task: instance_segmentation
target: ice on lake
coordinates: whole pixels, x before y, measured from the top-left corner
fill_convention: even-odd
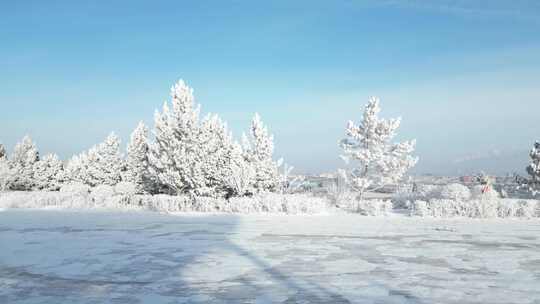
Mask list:
[[[372,218],[353,215],[292,216],[274,215],[216,215],[194,214],[168,215],[146,212],[126,212],[35,210],[5,210],[0,212],[0,303],[415,303],[540,303],[540,223],[536,220],[509,220],[433,219],[397,217]]]

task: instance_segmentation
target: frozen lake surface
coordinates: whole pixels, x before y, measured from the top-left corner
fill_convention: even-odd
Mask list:
[[[536,220],[515,220],[429,219],[398,217],[374,218],[351,215],[293,216],[273,215],[165,215],[147,212],[61,211],[43,210],[5,210],[0,213],[0,303],[325,303],[540,303],[540,222]]]

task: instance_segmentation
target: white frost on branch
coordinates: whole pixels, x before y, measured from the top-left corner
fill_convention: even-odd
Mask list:
[[[244,134],[242,137],[243,146],[245,158],[253,167],[255,172],[255,178],[253,184],[254,188],[258,191],[274,191],[278,189],[281,181],[278,170],[280,164],[273,160],[274,145],[273,140],[273,135],[270,134],[267,128],[262,121],[258,113],[256,113],[253,118],[249,138]]]
[[[121,173],[124,167],[124,161],[120,151],[120,139],[112,132],[105,140],[105,141],[74,157],[68,163],[66,169],[67,178],[71,181],[76,182],[81,182],[92,187],[100,185],[108,185],[112,186],[121,181]]]
[[[29,136],[25,136],[21,142],[17,143],[9,161],[11,169],[15,170],[16,174],[15,178],[10,183],[9,187],[13,190],[29,190],[33,188],[35,183],[33,177],[33,166],[39,159],[39,154],[37,149],[31,138]]]
[[[352,162],[353,169],[346,171],[345,177],[355,191],[359,192],[361,200],[365,191],[373,191],[386,185],[399,182],[408,170],[416,164],[418,159],[412,156],[415,146],[415,140],[398,143],[391,143],[400,125],[400,119],[382,119],[378,117],[380,110],[378,97],[371,97],[365,108],[362,120],[358,125],[349,120],[346,130],[348,138],[341,140],[340,145],[344,152],[343,159],[348,163]]]
[[[141,120],[130,136],[130,142],[128,143],[127,150],[126,171],[122,173],[123,181],[132,183],[135,187],[135,193],[146,193],[152,189],[152,182],[150,177],[148,155],[149,146],[148,141],[148,129]]]
[[[540,189],[540,142],[536,141],[533,147],[529,153],[531,159],[530,163],[526,169],[530,177],[528,181],[529,190],[535,195]]]
[[[33,169],[34,178],[35,184],[35,188],[39,190],[43,190],[56,191],[60,189],[64,181],[64,171],[63,164],[60,160],[56,154],[48,154],[40,160],[34,164]]]

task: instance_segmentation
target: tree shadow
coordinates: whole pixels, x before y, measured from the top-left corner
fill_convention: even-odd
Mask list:
[[[0,303],[13,303],[47,302],[54,303],[231,303],[328,303],[375,302],[381,299],[366,295],[359,299],[348,299],[325,282],[324,275],[317,270],[318,265],[294,256],[294,251],[285,257],[289,266],[276,263],[239,244],[237,231],[240,218],[233,215],[187,215],[173,216],[142,212],[7,211],[0,213],[0,284]],[[379,288],[387,290],[388,296],[399,297],[407,303],[422,303],[420,299],[404,291],[394,290],[383,285],[374,283]],[[300,264],[301,270],[293,268],[296,263]]]

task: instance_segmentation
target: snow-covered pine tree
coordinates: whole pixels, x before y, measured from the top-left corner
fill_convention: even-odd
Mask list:
[[[88,152],[88,161],[89,161],[87,174],[89,175],[89,179],[92,181],[91,186],[104,185],[108,185],[112,186],[121,181],[121,175],[124,165],[124,161],[120,152],[120,140],[113,131],[105,140],[105,141],[99,144]]]
[[[250,195],[256,192],[254,187],[256,175],[255,169],[252,163],[246,158],[246,154],[239,143],[233,141],[231,157],[231,172],[230,176],[226,181],[229,189],[231,189],[231,194],[235,196],[241,196]],[[243,141],[245,142],[247,139],[243,133]],[[243,145],[248,146],[248,142]]]
[[[17,143],[9,161],[10,166],[16,173],[16,177],[10,184],[10,188],[13,190],[28,190],[32,189],[34,185],[33,174],[33,166],[39,159],[39,154],[37,148],[28,135],[23,138],[21,142]]]
[[[35,184],[35,189],[42,190],[55,191],[59,190],[62,185],[64,181],[64,171],[63,164],[56,154],[49,154],[44,157],[35,163],[33,167],[33,171]]]
[[[149,148],[148,143],[148,129],[141,120],[132,133],[130,139],[130,141],[127,147],[127,153],[126,170],[123,175],[123,180],[134,184],[138,193],[144,193],[152,190],[149,170],[148,153]]]
[[[17,174],[16,170],[13,169],[7,159],[8,158],[1,158],[0,161],[0,191],[9,190],[11,187],[12,182],[16,181]]]
[[[5,148],[1,143],[0,146],[0,191],[8,190],[10,188],[10,184],[15,180],[16,175],[16,171],[12,169],[7,157],[7,153]]]
[[[267,128],[262,121],[258,113],[256,113],[252,119],[250,137],[243,135],[243,148],[245,153],[245,157],[251,164],[255,172],[254,184],[254,188],[260,191],[275,191],[280,182],[278,168],[279,166],[277,162],[273,160],[273,150],[274,152],[273,136],[269,132]]]
[[[87,176],[87,168],[88,164],[87,157],[87,152],[83,152],[78,155],[74,155],[67,163],[65,167],[65,177],[66,181],[73,182],[78,182],[87,184],[88,177]]]
[[[540,142],[536,141],[534,145],[529,154],[530,158],[531,158],[531,162],[526,169],[530,177],[528,181],[529,189],[535,196],[540,189]]]
[[[193,96],[193,89],[188,86],[181,80],[171,88],[171,110],[165,101],[162,112],[156,111],[154,116],[155,124],[154,131],[155,141],[150,145],[149,156],[150,171],[156,180],[174,194],[187,193],[203,195],[206,190],[205,178],[203,173],[204,157],[200,150],[200,129],[199,120],[200,106],[195,104]]]
[[[238,149],[239,145],[234,143],[231,132],[229,132],[226,124],[220,119],[218,115],[207,115],[201,124],[200,133],[200,152],[205,156],[204,161],[203,172],[206,182],[207,190],[207,195],[214,196],[227,196],[238,195],[237,191],[230,184],[230,179],[233,173],[233,167],[237,165],[242,159],[242,152]]]
[[[346,154],[341,157],[348,163],[352,160],[356,163],[351,170],[345,171],[345,177],[351,187],[359,193],[359,200],[362,200],[365,192],[375,190],[389,184],[396,183],[402,179],[406,172],[416,164],[418,159],[410,155],[414,152],[415,140],[398,143],[392,143],[391,141],[400,125],[400,119],[391,119],[387,120],[377,117],[380,110],[378,97],[371,97],[365,108],[362,121],[358,125],[349,120],[346,130],[348,138],[341,140],[340,145]]]
[[[0,143],[0,160],[3,159],[7,159],[7,153],[5,148],[3,144]]]
[[[124,161],[120,152],[120,139],[112,132],[103,142],[90,148],[89,150],[71,158],[66,167],[66,177],[71,181],[83,183],[93,187],[100,185],[108,185],[112,186],[121,181],[121,174],[124,167]]]

